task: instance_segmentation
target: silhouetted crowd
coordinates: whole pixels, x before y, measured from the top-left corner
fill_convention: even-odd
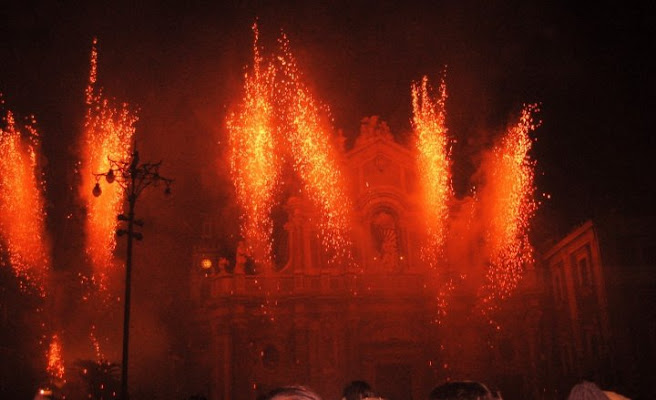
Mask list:
[[[473,381],[449,381],[434,387],[427,396],[427,400],[502,400],[501,393],[490,390],[484,383]],[[566,400],[631,400],[626,397],[611,391],[605,391],[601,389],[593,382],[583,381],[572,387]],[[278,387],[265,395],[264,400],[323,400],[320,396],[306,386],[291,386]],[[366,381],[357,380],[351,382],[344,387],[341,400],[387,400],[382,396],[375,392]]]

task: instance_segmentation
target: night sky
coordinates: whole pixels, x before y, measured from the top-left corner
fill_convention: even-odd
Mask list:
[[[76,191],[70,188],[84,116],[84,89],[87,81],[92,38],[99,38],[99,86],[109,95],[140,109],[136,137],[144,160],[164,160],[161,173],[175,180],[171,199],[149,192],[136,211],[146,220],[144,250],[138,249],[137,262],[152,265],[147,271],[137,272],[137,281],[151,279],[158,263],[171,259],[186,269],[193,241],[197,239],[201,213],[218,213],[230,203],[232,188],[225,175],[225,119],[228,110],[240,99],[244,67],[251,62],[252,24],[258,18],[263,46],[272,50],[281,30],[287,34],[307,81],[317,97],[330,107],[336,125],[351,140],[356,136],[362,116],[378,115],[388,123],[400,142],[408,142],[410,126],[410,84],[426,75],[437,84],[446,65],[448,127],[454,139],[454,185],[459,196],[466,195],[482,149],[516,117],[524,103],[540,103],[542,126],[534,132],[533,158],[537,161],[537,192],[552,195],[541,207],[546,217],[556,219],[560,235],[588,218],[611,211],[653,214],[654,183],[649,173],[653,166],[654,61],[654,11],[646,6],[597,4],[588,9],[574,8],[551,1],[497,2],[464,0],[417,3],[381,1],[294,2],[293,7],[275,1],[203,2],[166,6],[154,1],[75,5],[54,1],[4,2],[0,9],[0,88],[6,108],[21,116],[35,115],[41,135],[46,169],[49,229],[56,235],[65,229],[65,216],[75,209]],[[146,285],[151,294],[177,295],[165,281],[181,273],[156,270],[161,284]]]
[[[216,152],[220,150],[227,108],[238,98],[244,66],[250,62],[251,23],[258,17],[264,46],[272,48],[281,30],[288,34],[307,80],[319,98],[331,108],[336,126],[353,138],[362,117],[376,114],[388,122],[401,141],[408,138],[410,115],[409,84],[427,74],[436,83],[446,65],[448,128],[457,142],[454,148],[456,190],[464,195],[480,149],[515,116],[523,103],[541,102],[543,125],[537,130],[533,156],[538,162],[538,191],[552,194],[550,204],[572,224],[590,216],[591,210],[612,208],[634,209],[654,193],[650,179],[646,178],[653,141],[649,111],[653,105],[654,82],[650,55],[654,44],[649,10],[639,6],[618,8],[599,5],[588,10],[540,2],[504,2],[503,6],[474,1],[434,2],[430,5],[389,2],[330,2],[290,6],[258,1],[166,7],[150,1],[137,6],[98,5],[68,6],[63,2],[37,1],[27,5],[2,6],[0,40],[3,59],[0,68],[0,88],[8,108],[21,115],[34,114],[40,126],[52,180],[61,179],[73,154],[66,153],[79,135],[84,110],[83,89],[87,79],[89,46],[94,35],[99,39],[99,82],[108,94],[141,109],[137,137],[147,154],[166,160],[176,175],[202,174],[204,185],[212,186]],[[222,188],[204,187],[199,202],[210,201]]]

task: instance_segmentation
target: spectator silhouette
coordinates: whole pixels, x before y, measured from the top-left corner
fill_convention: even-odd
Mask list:
[[[568,400],[609,400],[609,398],[595,383],[588,381],[583,381],[573,386],[568,396]]]
[[[500,398],[494,395],[484,384],[474,381],[453,381],[444,383],[435,387],[429,394],[429,400],[494,400]]]
[[[274,389],[269,392],[264,398],[264,400],[322,400],[320,396],[307,387],[299,385],[293,385],[289,386],[285,386]]]
[[[343,388],[342,396],[343,394],[342,400],[361,400],[366,398],[375,397],[374,393],[371,386],[365,381],[361,380],[353,380]]]

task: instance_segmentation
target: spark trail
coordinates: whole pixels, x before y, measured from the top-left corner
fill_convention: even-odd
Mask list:
[[[20,284],[23,291],[35,290],[44,302],[48,293],[47,286],[51,262],[45,225],[45,181],[39,170],[38,162],[40,142],[34,119],[25,124],[18,124],[12,112],[7,111],[0,129],[0,238],[8,253],[9,261]],[[55,334],[46,355],[48,375],[63,379],[63,365],[60,342]],[[48,330],[46,324],[43,320],[40,324],[41,329]],[[37,307],[36,313],[41,315],[43,308]]]
[[[490,161],[490,170],[487,183],[482,194],[489,212],[489,218],[486,234],[490,263],[487,276],[486,294],[483,299],[483,309],[491,310],[499,306],[495,301],[507,298],[517,286],[522,276],[524,266],[533,261],[533,250],[528,237],[529,223],[537,208],[537,204],[534,198],[534,174],[535,162],[528,156],[532,143],[529,133],[540,125],[534,121],[533,114],[539,111],[537,105],[528,105],[523,108],[518,122],[510,128],[499,144],[493,150]]]
[[[258,45],[258,29],[254,24],[255,41],[253,47],[254,58],[252,70],[244,76],[244,96],[236,112],[231,114],[228,119],[230,151],[230,169],[242,215],[241,230],[249,251],[256,261],[271,264],[273,224],[271,214],[276,192],[282,184],[281,175],[282,162],[290,158],[296,172],[300,176],[305,191],[312,202],[319,208],[321,216],[319,223],[320,235],[325,248],[332,256],[332,260],[350,259],[350,199],[346,196],[345,183],[339,165],[337,152],[334,148],[330,130],[320,107],[301,80],[301,75],[290,49],[288,39],[283,35],[279,42],[281,49],[274,63],[265,64]]]
[[[121,213],[123,205],[123,192],[120,185],[104,185],[102,197],[92,197],[92,190],[96,182],[93,174],[108,171],[110,167],[109,159],[120,160],[129,158],[137,118],[125,102],[117,106],[103,95],[102,89],[96,87],[97,79],[97,40],[94,39],[91,53],[89,81],[85,93],[86,111],[83,136],[82,134],[81,159],[79,170],[81,177],[80,194],[87,206],[86,233],[86,252],[91,261],[94,272],[99,276],[98,281],[102,289],[106,289],[105,284],[107,274],[114,264],[113,254],[116,244],[117,215]]]
[[[47,364],[47,371],[50,377],[62,380],[64,379],[65,370],[60,340],[57,334],[52,336],[47,356],[48,363]]]
[[[413,115],[412,124],[414,131],[418,156],[418,167],[423,195],[423,205],[426,224],[427,241],[422,250],[422,256],[432,267],[436,266],[437,261],[442,253],[446,235],[446,223],[448,216],[448,202],[452,196],[449,140],[445,120],[446,85],[444,79],[441,81],[438,98],[431,97],[431,88],[428,82],[428,78],[424,76],[421,82],[411,85]]]
[[[303,182],[305,191],[312,202],[319,208],[321,217],[319,222],[320,236],[325,249],[331,256],[330,261],[344,260],[348,262],[352,261],[350,232],[351,222],[351,202],[346,192],[346,183],[340,167],[339,155],[333,143],[331,132],[327,118],[328,110],[323,111],[321,105],[314,98],[304,83],[296,61],[291,51],[287,37],[283,34],[279,40],[280,52],[277,58],[281,74],[277,87],[280,97],[283,126],[289,141],[294,167]]]
[[[269,264],[271,260],[273,224],[271,214],[275,190],[278,184],[280,172],[280,160],[278,155],[275,135],[274,112],[272,103],[274,70],[272,65],[264,66],[258,43],[259,36],[257,25],[253,25],[254,37],[253,52],[254,56],[252,70],[244,74],[244,96],[236,112],[230,115],[227,122],[229,136],[231,176],[236,189],[237,200],[242,210],[241,232],[247,247],[247,251],[258,262]]]
[[[11,266],[23,285],[37,289],[41,297],[46,296],[46,283],[50,262],[49,252],[46,247],[44,195],[45,183],[38,169],[38,157],[39,137],[34,120],[23,126],[18,125],[11,111],[7,111],[0,126],[0,237],[7,251]]]

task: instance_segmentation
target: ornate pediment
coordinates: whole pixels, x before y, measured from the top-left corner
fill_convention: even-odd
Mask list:
[[[388,194],[397,199],[405,197],[414,190],[415,172],[416,166],[412,153],[409,149],[395,141],[387,124],[376,115],[362,119],[360,134],[354,146],[347,155],[356,197],[356,204],[364,205],[369,202],[369,198]]]
[[[364,117],[361,121],[360,130],[360,134],[356,141],[356,147],[364,144],[369,141],[377,139],[381,139],[393,141],[394,140],[388,125],[377,116],[372,116],[370,117]]]

